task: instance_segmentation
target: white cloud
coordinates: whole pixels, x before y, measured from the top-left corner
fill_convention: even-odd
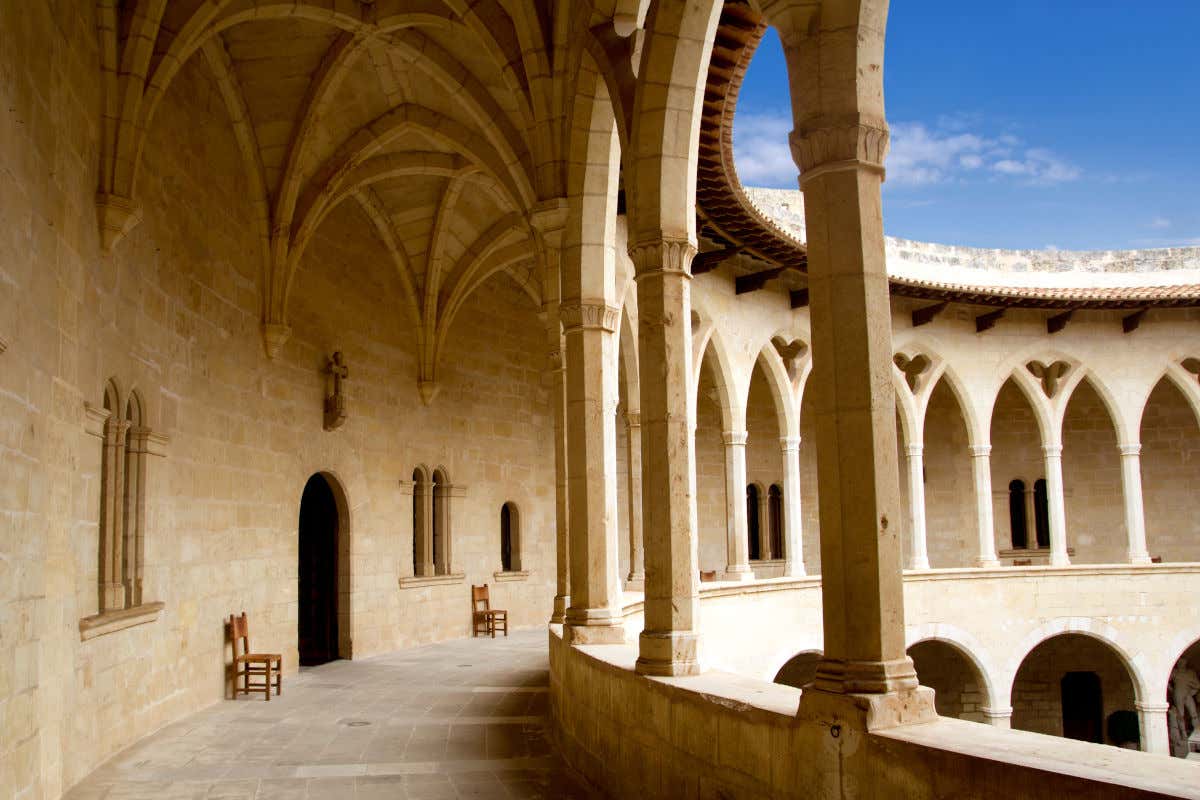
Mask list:
[[[896,122],[891,125],[891,147],[887,162],[887,187],[921,187],[950,182],[966,182],[974,180],[1012,180],[1027,185],[1048,185],[1073,181],[1082,177],[1082,170],[1046,148],[1027,146],[1021,139],[1009,133],[990,135],[981,130],[984,126],[980,114],[961,113],[941,116],[933,127],[921,122]],[[788,143],[793,120],[786,114],[747,114],[736,116],[734,131],[735,162],[740,179],[746,185],[795,188],[797,174]]]
[[[1157,230],[1163,230],[1171,227],[1171,221],[1162,217],[1156,217],[1148,223],[1147,227]]]

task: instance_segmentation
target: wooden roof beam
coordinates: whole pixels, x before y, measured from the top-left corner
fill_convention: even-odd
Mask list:
[[[1046,320],[1047,334],[1054,334],[1060,332],[1066,328],[1074,313],[1075,309],[1071,308],[1057,314],[1053,315]]]
[[[1149,307],[1142,307],[1133,313],[1122,318],[1122,324],[1123,332],[1127,334],[1136,330],[1149,309]]]
[[[943,301],[935,304],[917,309],[912,312],[912,323],[913,327],[919,327],[933,321],[948,305],[948,301]]]
[[[739,246],[728,246],[721,249],[700,253],[693,257],[691,265],[691,272],[693,276],[707,273],[716,269],[726,260],[741,253],[743,249]]]
[[[785,271],[786,267],[777,267],[749,274],[738,276],[735,280],[735,293],[739,295],[763,289],[768,281],[778,277]]]
[[[790,305],[790,309],[796,309],[806,307],[810,304],[809,288],[804,288],[789,291]]]
[[[978,316],[975,319],[977,333],[981,333],[994,327],[997,323],[1004,315],[1007,309],[1002,307]]]

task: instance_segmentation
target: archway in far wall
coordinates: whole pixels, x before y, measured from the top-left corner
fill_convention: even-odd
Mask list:
[[[298,638],[299,661],[302,666],[311,666],[350,656],[348,524],[344,494],[338,481],[326,473],[316,473],[306,482],[300,504],[298,530]]]

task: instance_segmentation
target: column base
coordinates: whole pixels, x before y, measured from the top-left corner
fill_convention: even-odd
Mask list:
[[[931,567],[929,561],[927,559],[916,559],[912,560],[908,567],[909,570],[919,571],[920,570],[929,570]]]
[[[723,581],[736,582],[747,582],[755,580],[755,575],[749,566],[742,565],[738,566],[731,566],[726,569],[722,576]]]
[[[816,723],[833,735],[833,726],[848,727],[860,733],[934,721],[938,718],[934,705],[934,689],[917,685],[910,689],[880,693],[843,693],[826,691],[812,686],[803,691],[797,715],[799,722]]]
[[[699,656],[700,635],[694,632],[674,632],[658,633],[643,631],[639,638],[639,657],[636,663],[636,672],[643,675],[663,677],[674,677],[699,675],[704,671]]]
[[[1167,715],[1169,707],[1167,703],[1135,703],[1139,720],[1141,751],[1170,755],[1170,741],[1168,731]]]
[[[876,661],[851,661],[836,659],[826,659],[819,662],[813,687],[826,693],[850,695],[855,694],[873,695],[880,694],[891,694],[915,690],[919,684],[912,659],[906,656],[899,659],[884,662]]]
[[[785,563],[784,574],[785,577],[805,577],[807,573],[803,564],[789,561]]]
[[[1128,562],[1133,565],[1147,565],[1153,563],[1149,554],[1145,552],[1132,554],[1128,554]]]
[[[572,607],[567,609],[564,627],[564,640],[569,644],[625,644],[624,621],[607,608],[578,608]]]
[[[1065,567],[1070,566],[1070,559],[1066,553],[1060,555],[1052,553],[1049,560],[1049,566],[1056,567]]]
[[[561,624],[565,623],[566,615],[566,611],[569,607],[570,603],[570,599],[569,595],[557,595],[554,599],[553,611],[550,620],[551,624]]]
[[[980,710],[987,721],[987,723],[994,727],[1005,729],[1011,728],[1011,721],[1013,710],[1011,707],[1003,708],[991,708],[985,707]]]
[[[976,566],[980,568],[998,568],[1002,565],[999,559],[994,556],[989,557],[981,557],[976,560]]]

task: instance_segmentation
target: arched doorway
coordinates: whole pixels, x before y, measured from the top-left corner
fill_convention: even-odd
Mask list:
[[[935,689],[935,707],[940,716],[962,719],[975,722],[986,722],[983,709],[989,702],[986,685],[978,666],[957,646],[941,640],[927,639],[913,644],[906,650],[912,660],[921,685]]]
[[[298,639],[299,661],[302,666],[318,665],[349,655],[348,647],[342,647],[339,635],[339,616],[344,616],[340,601],[345,594],[341,576],[344,558],[340,545],[345,533],[341,508],[335,486],[325,474],[317,473],[308,479],[302,495],[299,514],[298,615]]]

